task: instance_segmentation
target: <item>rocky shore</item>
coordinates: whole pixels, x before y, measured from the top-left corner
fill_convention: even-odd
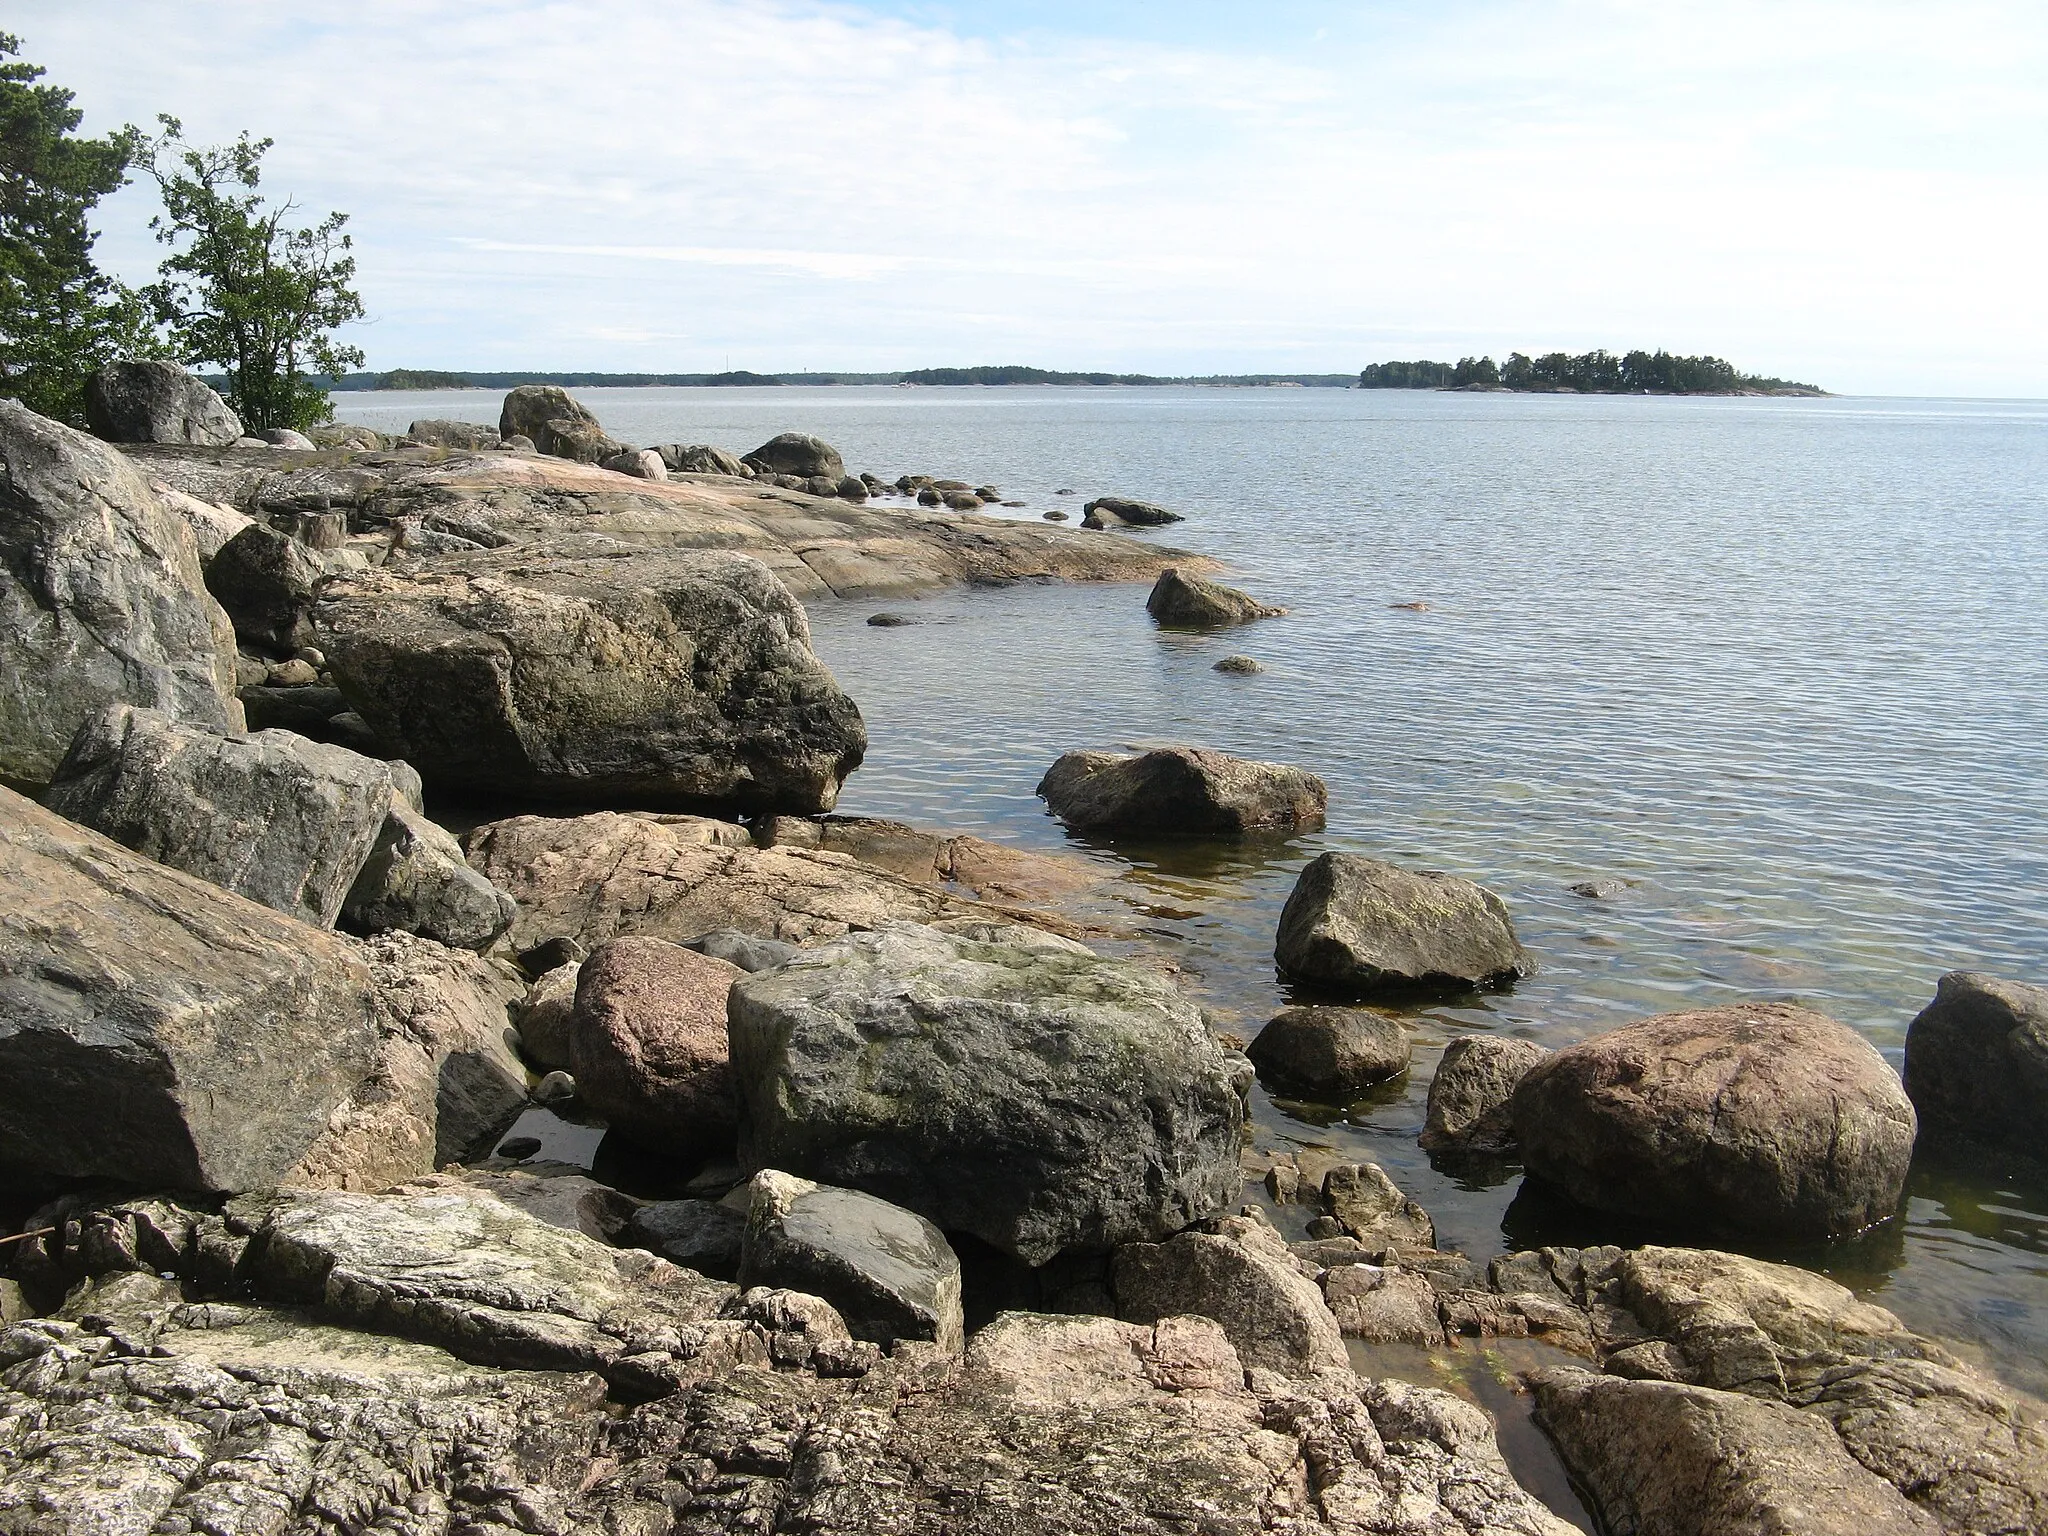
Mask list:
[[[100,442],[0,401],[0,1532],[238,1536],[970,1532],[1561,1536],[1579,1506],[1523,1486],[1496,1421],[1464,1395],[1411,1381],[1414,1360],[1521,1341],[1531,1363],[1512,1385],[1608,1536],[2048,1531],[2048,1410],[1821,1275],[1731,1252],[1764,1240],[1841,1238],[1896,1218],[1915,1145],[1974,1143],[2039,1160],[2048,1087],[2048,989],[1958,973],[1912,1024],[1903,1079],[1857,1033],[1776,1001],[1657,1015],[1557,1051],[1477,1033],[1443,1055],[1422,1144],[1443,1160],[1514,1158],[1554,1196],[1701,1244],[1458,1254],[1383,1168],[1258,1136],[1250,1088],[1336,1105],[1408,1070],[1411,1042],[1385,1001],[1509,988],[1539,965],[1498,894],[1456,876],[1330,852],[1304,869],[1274,937],[1274,968],[1310,995],[1247,1044],[1219,1033],[1180,987],[1113,863],[830,813],[868,745],[860,710],[811,650],[803,600],[1026,578],[1150,582],[1160,624],[1220,628],[1284,612],[1201,577],[1204,561],[1104,529],[1167,521],[1151,504],[1103,497],[1077,532],[982,516],[975,486],[849,476],[828,445],[792,432],[743,457],[700,445],[623,445],[560,389],[514,390],[497,430],[421,422],[402,446],[338,429],[325,447],[250,443],[199,384],[153,363],[108,378]],[[1180,746],[1117,754],[1077,742],[1039,786],[1052,812],[1093,839],[1274,836],[1321,826],[1330,792],[1305,769]],[[541,1156],[547,1126],[604,1132],[609,1162]]]

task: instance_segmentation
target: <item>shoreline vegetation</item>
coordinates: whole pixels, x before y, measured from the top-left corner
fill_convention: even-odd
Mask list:
[[[1534,357],[1512,351],[1504,364],[1496,364],[1491,356],[1463,357],[1456,364],[1426,360],[1384,362],[1361,369],[1357,387],[1369,389],[1417,389],[1489,392],[1697,395],[1766,395],[1824,397],[1829,393],[1814,385],[1741,372],[1725,360],[1712,356],[1677,356],[1660,349],[1653,353],[1638,349],[1620,355],[1597,349],[1579,355],[1555,352]]]
[[[1054,385],[1059,386],[1189,386],[1354,387],[1355,376],[1348,374],[1258,374],[1170,377],[1131,373],[1057,371],[1015,365],[882,372],[808,372],[765,374],[740,369],[716,373],[488,372],[411,369],[356,373],[327,381],[328,390],[340,392],[471,388],[482,390],[503,390],[525,384],[548,384],[571,388],[614,387],[736,387],[864,385],[940,386]]]

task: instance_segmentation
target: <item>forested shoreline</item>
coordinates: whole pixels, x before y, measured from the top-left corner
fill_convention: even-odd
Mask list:
[[[1665,351],[1633,350],[1619,355],[1599,348],[1579,355],[1555,352],[1534,357],[1512,351],[1503,365],[1488,356],[1462,358],[1456,364],[1426,360],[1392,361],[1366,366],[1359,375],[1360,388],[1505,390],[1519,392],[1565,392],[1615,394],[1770,394],[1819,395],[1827,393],[1814,385],[1741,372],[1725,360],[1711,356],[1678,356]]]

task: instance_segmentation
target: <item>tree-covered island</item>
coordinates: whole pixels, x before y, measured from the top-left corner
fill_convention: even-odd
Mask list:
[[[1826,394],[1818,386],[1739,372],[1732,364],[1714,356],[1678,356],[1665,351],[1635,350],[1619,355],[1598,348],[1583,354],[1550,353],[1535,357],[1512,351],[1503,365],[1489,357],[1463,357],[1455,364],[1425,360],[1393,361],[1366,366],[1359,375],[1360,388],[1505,390],[1523,392],[1623,394],[1757,394],[1818,396]]]

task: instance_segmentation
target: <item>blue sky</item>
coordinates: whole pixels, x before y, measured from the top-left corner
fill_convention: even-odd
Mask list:
[[[355,335],[375,367],[844,370],[990,362],[1167,372],[1349,370],[1389,357],[1642,345],[1721,353],[1746,367],[1863,392],[2047,395],[2048,11],[2034,0],[1715,0],[1447,0],[1443,3],[841,3],[651,0],[15,0],[6,23],[101,127],[173,111],[196,139],[227,139],[244,126],[277,139],[267,183],[308,207],[350,212],[371,321]],[[148,193],[134,187],[105,206],[103,255],[131,278],[153,269]]]

